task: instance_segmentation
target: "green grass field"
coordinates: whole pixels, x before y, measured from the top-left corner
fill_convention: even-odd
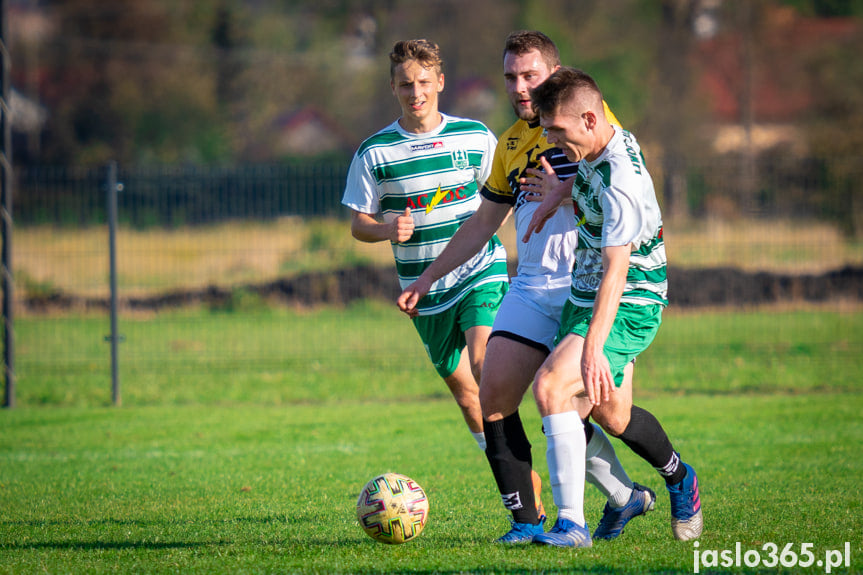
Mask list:
[[[671,539],[667,498],[658,475],[617,440],[612,441],[632,478],[658,491],[657,510],[632,522],[620,539],[577,551],[529,547],[499,548],[490,542],[509,527],[486,462],[469,436],[458,411],[427,362],[411,325],[389,305],[366,303],[343,310],[294,311],[256,309],[231,313],[197,310],[123,320],[121,354],[122,408],[111,407],[105,317],[22,318],[18,323],[18,408],[0,413],[0,573],[378,573],[501,573],[506,572],[693,573],[696,553],[726,550],[758,551],[768,567],[702,566],[700,572],[824,573],[829,551],[849,549],[850,566],[832,567],[834,573],[863,573],[863,385],[859,381],[863,351],[863,314],[820,310],[746,313],[667,314],[660,336],[636,369],[636,400],[659,417],[679,451],[699,472],[706,527],[698,546]],[[432,502],[429,523],[420,538],[398,547],[377,544],[361,532],[353,513],[357,496],[367,479],[386,470],[408,474],[424,486]],[[528,400],[522,410],[539,474],[547,481],[543,437],[534,405]],[[814,553],[811,567],[783,567],[778,558],[787,544],[799,555],[804,544]],[[604,501],[590,486],[586,493],[587,520],[595,527]],[[552,516],[551,492],[546,485],[543,497]],[[770,544],[775,544],[777,564],[770,567]]]

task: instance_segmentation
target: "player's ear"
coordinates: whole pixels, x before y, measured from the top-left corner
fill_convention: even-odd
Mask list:
[[[443,91],[445,82],[445,78],[443,73],[440,73],[439,78],[439,82],[437,90],[438,94],[439,93]]]
[[[592,110],[588,110],[582,114],[582,118],[585,122],[585,126],[588,130],[592,130],[596,127],[597,123],[597,116]]]

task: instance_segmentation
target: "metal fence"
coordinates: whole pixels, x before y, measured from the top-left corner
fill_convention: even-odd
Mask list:
[[[118,180],[124,184],[123,193],[118,196],[119,222],[136,227],[197,225],[233,219],[261,220],[287,215],[310,216],[334,215],[338,213],[348,167],[349,157],[336,161],[321,160],[231,167],[168,166],[118,169]],[[16,171],[15,225],[50,224],[64,226],[80,226],[106,223],[105,194],[106,168],[54,167],[30,167]]]
[[[233,219],[262,220],[288,215],[319,216],[344,214],[340,204],[350,157],[322,160],[310,160],[243,166],[189,166],[119,167],[118,179],[124,183],[124,192],[118,199],[120,223],[137,227],[197,225]],[[723,211],[762,217],[791,216],[835,221],[848,233],[863,234],[863,163],[857,159],[830,162],[779,155],[761,157],[755,165],[739,157],[725,157],[688,164],[677,169],[684,181],[686,211],[696,218]],[[104,224],[106,220],[104,186],[106,168],[56,167],[35,166],[16,170],[14,219],[17,226],[47,223],[62,226]],[[659,195],[663,195],[666,176],[658,162],[649,162]]]
[[[285,341],[261,341],[249,346],[230,340],[230,321],[221,324],[227,333],[201,333],[214,322],[180,314],[148,315],[145,322],[138,316],[121,323],[118,334],[111,331],[108,305],[72,307],[69,314],[50,307],[48,313],[29,313],[20,320],[18,330],[20,369],[24,386],[36,362],[50,381],[37,383],[38,392],[28,391],[29,401],[66,404],[90,402],[94,392],[82,392],[95,378],[108,391],[112,368],[108,343],[118,347],[125,360],[118,371],[147,381],[147,365],[167,365],[179,379],[205,378],[207,369],[231,370],[251,366],[265,378],[282,369],[297,369],[331,360],[327,346],[336,341],[348,346],[370,345],[368,337],[356,342],[345,341],[338,333],[324,334],[319,357],[291,356],[290,328],[279,334]],[[119,224],[125,230],[150,230],[169,237],[170,232],[236,220],[254,228],[291,215],[306,219],[346,217],[347,212],[340,203],[350,158],[336,160],[232,167],[188,167],[122,168],[116,174],[124,189],[116,195]],[[780,159],[772,164],[762,163],[756,180],[742,185],[735,161],[686,167],[689,212],[697,216],[713,211],[747,211],[758,216],[804,216],[832,221],[845,230],[853,230],[860,214],[861,166],[828,166],[815,162],[790,163]],[[14,214],[16,234],[26,235],[31,229],[64,239],[53,265],[96,268],[97,299],[104,302],[108,283],[108,234],[107,169],[35,167],[16,171]],[[204,295],[215,310],[245,309],[261,303],[249,292],[212,289]],[[42,285],[35,273],[16,276],[16,284],[28,283],[28,292],[40,292],[48,299],[70,294],[56,293],[51,285]],[[424,374],[430,372],[419,342],[408,328],[400,337],[417,349],[414,368]],[[217,259],[236,249],[229,238],[220,238],[206,249]],[[117,258],[159,258],[159,246],[147,253],[118,251]],[[164,337],[164,345],[143,350],[128,342],[152,338]],[[147,288],[156,294],[175,291],[176,286],[158,281]],[[46,343],[64,338],[49,358],[39,355]],[[23,257],[35,261],[41,257],[38,239]],[[339,234],[351,243],[347,221],[338,221]],[[159,401],[155,394],[140,392],[136,402]],[[93,292],[93,285],[72,286],[71,291]],[[663,173],[654,174],[661,195]],[[357,275],[357,283],[367,282],[368,277]],[[121,278],[121,293],[130,286]],[[277,248],[270,246],[259,246],[261,252]],[[182,304],[183,294],[172,294]],[[313,244],[299,249],[317,249]]]

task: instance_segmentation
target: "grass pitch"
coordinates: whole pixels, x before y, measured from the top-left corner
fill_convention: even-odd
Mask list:
[[[529,547],[501,548],[490,542],[509,528],[486,464],[448,400],[440,401],[354,402],[301,406],[177,407],[23,410],[3,414],[0,484],[0,571],[7,573],[60,572],[232,573],[337,572],[491,573],[527,571],[612,573],[693,572],[695,544],[673,541],[669,527],[668,502],[659,477],[615,439],[614,443],[631,477],[658,492],[657,510],[632,522],[620,539],[577,551]],[[699,472],[706,525],[699,549],[762,549],[763,544],[812,543],[818,555],[851,543],[851,572],[861,571],[861,445],[863,433],[861,396],[845,393],[765,396],[671,397],[640,401],[663,421],[677,447]],[[388,469],[410,475],[424,486],[432,503],[429,522],[420,538],[400,546],[384,546],[363,535],[354,516],[355,499],[367,479]],[[530,405],[523,410],[534,448],[536,468],[547,481],[539,424]],[[595,527],[603,503],[596,490],[588,486],[586,510],[589,522]],[[543,493],[550,508],[550,490]]]
[[[275,311],[238,314],[198,312],[124,322],[126,336],[121,361],[124,408],[110,408],[104,343],[86,341],[100,336],[105,319],[70,318],[53,323],[54,339],[33,319],[19,321],[19,409],[0,411],[0,573],[170,573],[501,573],[506,572],[693,573],[696,553],[742,548],[769,562],[769,544],[799,552],[806,543],[822,566],[701,566],[700,572],[823,573],[828,551],[849,549],[849,566],[832,567],[832,573],[863,573],[863,458],[863,395],[859,384],[862,318],[833,312],[668,315],[658,340],[636,370],[636,401],[659,417],[675,445],[699,473],[706,531],[697,544],[672,540],[667,499],[660,477],[619,441],[612,440],[632,479],[658,491],[657,510],[632,522],[619,540],[576,551],[535,547],[501,548],[490,543],[509,527],[486,462],[471,439],[454,404],[427,363],[410,324],[391,309],[374,304],[302,314]],[[426,489],[431,502],[430,521],[420,538],[397,547],[378,544],[363,534],[353,513],[358,493],[368,479],[386,470],[410,475]],[[539,419],[530,401],[521,410],[534,450],[534,465],[545,481],[544,501],[554,520]],[[585,493],[588,522],[595,528],[604,501],[590,485]],[[43,347],[21,351],[36,334]],[[375,337],[349,338],[337,335],[360,332]],[[170,346],[174,355],[156,355],[161,346]]]

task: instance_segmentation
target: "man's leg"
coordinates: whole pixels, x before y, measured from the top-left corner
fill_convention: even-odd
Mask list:
[[[518,407],[537,369],[546,356],[545,352],[504,336],[496,336],[489,340],[480,388],[480,396],[487,441],[486,454],[505,507],[513,514],[513,528],[497,541],[503,543],[518,543],[531,541],[534,535],[542,532],[542,505],[535,492],[536,488],[532,463],[531,447],[518,413]]]
[[[479,388],[471,370],[468,358],[463,353],[455,371],[444,379],[462,413],[464,419],[469,429],[482,450],[486,450],[486,440],[483,432],[482,415],[479,397]]]
[[[492,327],[484,325],[476,325],[465,330],[465,336],[467,353],[469,360],[469,366],[475,382],[480,382],[487,352],[487,348]]]
[[[538,370],[534,380],[534,394],[542,419],[547,441],[547,460],[554,501],[558,509],[557,521],[550,532],[538,535],[533,540],[538,543],[557,546],[580,547],[589,547],[592,543],[583,512],[586,444],[582,419],[590,413],[590,405],[585,395],[580,374],[580,367],[584,338],[571,334],[563,339]]]
[[[601,427],[585,419],[584,421],[586,441],[586,479],[604,495],[610,504],[620,507],[626,504],[630,499],[634,485],[619,460],[613,447]]]
[[[624,380],[611,396],[609,401],[595,407],[592,413],[594,420],[610,433],[619,438],[632,450],[655,468],[665,478],[667,483],[677,483],[684,477],[685,471],[678,458],[666,433],[657,419],[646,410],[632,404],[632,386],[633,364],[629,363],[624,371]]]
[[[620,439],[634,452],[656,469],[664,478],[672,500],[672,526],[675,537],[682,540],[688,540],[700,536],[702,525],[697,479],[691,467],[681,461],[660,423],[650,412],[632,404],[632,384],[633,364],[628,364],[624,372],[624,382],[611,396],[610,401],[594,408],[592,415],[597,422],[610,433]]]
[[[623,469],[612,446],[599,425],[593,425],[593,436],[588,443],[588,480],[596,485],[590,474],[601,474],[604,479],[597,487],[606,494],[608,501],[604,507],[601,520],[593,535],[594,539],[613,539],[622,534],[625,526],[632,519],[654,509],[656,494],[649,488],[633,483]],[[626,391],[619,393],[616,388],[610,399],[614,402],[631,403],[631,392],[628,398]],[[629,363],[624,370],[624,386],[630,390],[633,364]]]

